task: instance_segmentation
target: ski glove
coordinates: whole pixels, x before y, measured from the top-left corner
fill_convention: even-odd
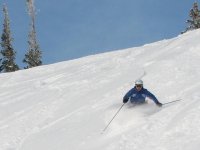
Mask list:
[[[163,104],[159,102],[155,104],[159,107],[162,107]]]
[[[127,103],[128,101],[128,99],[123,99],[123,103]]]

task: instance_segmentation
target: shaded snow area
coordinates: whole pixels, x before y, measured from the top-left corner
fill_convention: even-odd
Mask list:
[[[0,74],[0,150],[199,150],[200,146],[200,48],[200,30],[189,32],[172,39],[157,42],[139,47],[95,55],[73,60],[16,72]],[[130,103],[125,104],[124,106],[105,132],[102,131],[112,118],[122,104],[122,98],[127,91],[134,86],[134,81],[142,77],[145,88],[154,93],[160,102],[164,103],[181,98],[182,101],[166,105],[159,109],[150,99],[146,105],[133,107]]]

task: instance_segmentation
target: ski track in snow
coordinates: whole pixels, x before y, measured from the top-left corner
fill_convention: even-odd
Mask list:
[[[179,36],[173,39],[161,41],[139,47],[96,55],[50,65],[42,66],[27,70],[23,70],[13,73],[1,74],[0,79],[1,83],[0,88],[0,150],[42,150],[46,149],[51,150],[112,150],[148,150],[152,149],[157,150],[198,150],[200,137],[200,122],[199,118],[200,110],[200,95],[198,90],[200,87],[200,70],[199,66],[200,58],[199,44],[200,30],[196,30]],[[134,85],[134,79],[142,78],[144,81],[144,86],[157,96],[162,103],[181,98],[181,101],[163,106],[163,108],[158,108],[150,99],[148,104],[142,106],[132,107],[129,103],[125,105],[104,133],[101,134],[104,128],[122,104],[122,98],[127,91]]]

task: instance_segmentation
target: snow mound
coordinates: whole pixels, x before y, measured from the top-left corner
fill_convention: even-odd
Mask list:
[[[200,87],[200,50],[200,30],[189,32],[172,39],[157,42],[139,47],[96,55],[86,57],[74,60],[38,67],[32,69],[19,71],[14,73],[0,74],[0,149],[3,150],[91,150],[148,150],[152,149],[157,150],[198,150],[200,146],[200,95],[199,91]],[[133,86],[135,79],[143,78],[145,88],[151,91],[163,103],[181,98],[182,101],[167,105],[162,108],[157,107],[149,99],[149,103],[143,106],[133,107],[129,104],[124,105],[124,106],[118,115],[103,134],[101,134],[104,128],[122,104],[122,98],[127,91]]]

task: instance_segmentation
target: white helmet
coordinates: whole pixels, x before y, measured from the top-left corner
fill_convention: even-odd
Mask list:
[[[143,85],[143,81],[140,79],[139,79],[135,81],[135,85]]]

